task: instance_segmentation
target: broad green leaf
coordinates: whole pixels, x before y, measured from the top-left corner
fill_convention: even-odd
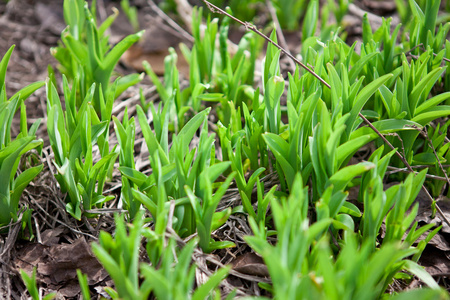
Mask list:
[[[372,39],[373,41],[373,34],[372,29],[370,25],[370,23],[368,19],[367,13],[365,13],[363,17],[362,25],[363,33],[362,32],[363,43],[364,45],[369,43]]]
[[[188,121],[175,138],[174,143],[179,143],[179,147],[185,151],[187,150],[189,145],[192,140],[195,133],[206,120],[211,109],[210,107],[197,114],[192,118]],[[169,153],[173,156],[176,147],[172,147]]]
[[[21,195],[23,191],[34,178],[42,171],[43,167],[43,165],[39,165],[39,166],[34,167],[24,170],[14,181],[11,193],[12,193],[11,198],[11,204],[13,208],[19,207],[18,206]]]
[[[355,225],[352,217],[351,217],[347,214],[338,214],[333,221],[333,227],[335,227],[337,229],[342,229],[352,231],[356,230],[355,229]]]
[[[18,140],[14,140],[9,146],[1,150],[0,151],[0,175],[0,194],[4,195],[9,197],[9,187],[17,168],[17,159],[19,158],[22,151],[24,149],[33,141],[33,137],[29,136],[30,137],[25,137]]]
[[[209,244],[209,249],[210,251],[215,250],[224,249],[229,248],[236,247],[236,244],[230,241],[211,241]]]
[[[273,133],[266,133],[262,135],[264,139],[272,151],[280,153],[282,155],[287,155],[287,154],[289,150],[289,144],[282,138],[278,135]]]
[[[326,184],[326,187],[333,185],[334,187],[333,191],[336,192],[344,189],[347,185],[353,178],[362,174],[375,167],[374,163],[368,162],[363,162],[355,165],[351,165],[343,168],[330,177]]]
[[[240,191],[240,194],[243,207],[245,212],[251,216],[252,216],[255,220],[257,216],[253,208],[251,201],[246,195],[246,194]]]
[[[16,96],[23,100],[26,99],[33,93],[40,88],[45,85],[45,81],[39,81],[30,84],[24,88],[23,88],[13,95],[12,97],[14,97]]]
[[[7,68],[10,58],[15,47],[15,45],[12,45],[4,55],[0,63],[0,91],[4,89],[5,80]]]
[[[76,59],[77,63],[81,65],[86,64],[86,62],[88,58],[88,52],[82,42],[75,39],[73,36],[69,35],[65,35],[62,39],[65,45],[68,49],[70,52],[72,57]]]
[[[283,171],[289,187],[295,177],[295,171],[293,167],[287,160],[288,154],[288,145],[286,141],[279,136],[275,134],[271,133],[262,134],[264,139],[270,149],[274,154]]]
[[[448,105],[440,105],[442,106],[433,107],[426,110],[420,114],[415,116],[412,120],[413,121],[418,123],[423,126],[427,125],[430,122],[436,119],[450,115],[450,106]]]
[[[231,207],[227,207],[229,208],[222,210],[224,211],[216,212],[214,213],[213,218],[211,224],[211,230],[213,231],[217,229],[224,224],[228,219],[232,212],[232,211]]]
[[[413,0],[409,0],[409,2],[413,15],[418,19],[420,23],[424,24],[425,22],[425,16],[419,5]]]
[[[374,52],[366,55],[357,61],[357,62],[351,69],[348,74],[349,76],[349,80],[350,84],[353,84],[357,79],[357,78],[363,69],[367,64],[370,61],[376,56],[380,54],[378,52]]]
[[[128,295],[127,280],[129,279],[122,276],[123,272],[121,268],[110,254],[101,246],[97,243],[92,243],[92,250],[95,255],[99,261],[108,272],[115,283],[115,287],[119,295]]]
[[[377,79],[370,83],[361,90],[358,94],[355,100],[354,100],[350,116],[347,122],[347,136],[350,136],[351,132],[354,131],[355,127],[356,120],[364,105],[381,85],[382,85],[394,75],[390,74],[386,74]]]
[[[141,202],[149,211],[151,215],[155,218],[157,215],[157,206],[153,200],[151,198],[139,191],[134,189],[132,189],[132,193],[134,198]]]
[[[77,276],[81,291],[82,298],[85,299],[89,299],[91,298],[90,295],[88,283],[87,275],[82,273],[83,272],[79,269],[77,269]]]
[[[32,298],[33,299],[40,299],[40,295],[39,291],[37,287],[36,274],[36,267],[33,267],[33,269],[31,277],[22,269],[20,269],[20,274],[28,292]]]
[[[444,68],[436,68],[426,75],[419,83],[415,85],[410,95],[409,99],[409,103],[412,116],[416,115],[415,111],[417,106],[423,103],[419,103],[421,97],[426,99],[431,90],[435,83],[441,76],[446,69]]]
[[[361,217],[362,214],[358,207],[353,204],[349,202],[344,202],[343,206],[341,207],[339,212],[341,213],[348,214],[355,217]]]
[[[231,164],[230,160],[226,162],[220,162],[215,164],[211,166],[207,169],[207,174],[209,178],[210,182],[215,182],[219,176],[223,174],[229,167]]]
[[[141,81],[143,80],[145,72],[140,74],[134,73],[135,74],[130,74],[123,77],[118,78],[117,81],[117,89],[116,87],[115,92],[114,99],[115,99],[121,95],[124,91],[130,87],[135,85]]]
[[[367,134],[365,135],[354,138],[353,137],[348,141],[341,145],[337,147],[336,151],[337,153],[336,162],[337,160],[337,166],[341,166],[343,162],[344,162],[352,155],[363,146],[365,145],[375,138],[375,136],[371,136]]]
[[[423,288],[419,288],[411,290],[403,291],[397,294],[392,295],[392,296],[388,298],[391,300],[408,300],[412,299],[429,300],[444,300],[448,299],[448,294],[445,290],[441,289],[433,289],[425,288],[421,287]]]
[[[434,35],[436,26],[436,22],[438,15],[440,7],[440,2],[442,1],[426,1],[424,17],[424,21],[422,22],[423,26],[421,34],[421,40],[424,45],[426,45],[426,37],[430,32],[433,37]]]
[[[434,153],[419,153],[413,156],[413,164],[418,165],[433,165],[438,162],[438,161]],[[442,157],[439,157],[438,155],[438,157],[442,164],[446,160]]]
[[[450,98],[450,92],[447,92],[440,94],[428,99],[417,107],[415,113],[415,115],[418,115],[425,111],[426,111],[431,108]]]
[[[303,42],[308,38],[314,35],[315,31],[316,31],[317,23],[319,15],[319,1],[315,0],[311,0],[313,1],[309,1],[309,2],[303,23],[302,34],[302,40]]]
[[[421,266],[414,262],[409,260],[405,260],[404,263],[404,268],[408,271],[415,275],[426,284],[431,288],[435,290],[439,290],[440,288],[439,286],[433,278],[429,273],[425,271],[424,267]]]
[[[138,120],[146,142],[147,146],[149,150],[149,155],[152,156],[156,153],[159,153],[160,158],[163,165],[165,165],[169,163],[169,159],[161,146],[157,140],[155,135],[154,133],[149,126],[147,118],[143,110],[140,106],[137,106],[137,108]]]
[[[201,100],[199,101],[215,102],[219,102],[225,99],[225,95],[221,93],[207,93],[205,94],[201,94],[197,96],[197,99]]]
[[[413,130],[422,129],[422,125],[414,121],[407,120],[401,119],[402,120],[394,119],[387,119],[371,123],[380,133],[385,134],[396,132],[404,130]],[[349,143],[350,142],[364,136],[370,136],[369,141],[374,139],[378,137],[377,133],[370,128],[366,126],[358,129],[351,134]]]
[[[102,69],[105,70],[109,70],[109,72],[111,72],[119,60],[123,53],[143,36],[144,31],[140,31],[140,32],[128,36],[117,44],[107,55],[103,61],[102,65]]]
[[[66,208],[70,214],[74,217],[79,220],[81,219],[81,211],[80,206],[82,202],[81,196],[77,187],[77,184],[74,177],[74,170],[71,168],[69,160],[66,157],[62,166],[55,165],[59,173],[62,176],[69,194],[70,202],[71,203],[67,203]]]
[[[107,17],[106,20],[102,23],[98,29],[99,36],[103,36],[105,32],[112,24],[115,20],[119,14],[119,11],[114,7],[112,7],[113,14]]]

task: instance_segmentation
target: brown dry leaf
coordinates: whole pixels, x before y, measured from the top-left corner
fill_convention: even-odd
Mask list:
[[[432,217],[431,203],[425,195],[423,191],[421,191],[416,199],[419,203],[419,209],[418,214],[415,221],[428,223],[434,223],[438,226],[442,224],[443,226],[440,231],[445,233],[450,234],[450,227],[447,223],[443,221],[441,216],[437,214],[434,218],[430,218]],[[444,214],[447,219],[450,219],[450,201],[446,200],[442,200],[437,202],[437,204]]]
[[[450,251],[450,244],[447,238],[446,239],[447,234],[438,232],[430,241],[428,244],[428,245],[433,246],[438,249],[442,251]],[[421,236],[417,241],[418,242],[425,239],[429,232],[427,232]]]
[[[421,265],[425,267],[426,271],[431,275],[436,276],[447,276],[450,272],[450,262],[449,257],[450,253],[448,252],[442,251],[431,246],[428,246],[423,252],[419,261]]]
[[[58,227],[53,229],[48,229],[41,233],[41,236],[42,244],[48,246],[52,246],[58,244],[62,235],[68,232],[67,228],[62,227]]]
[[[267,267],[264,263],[262,258],[254,253],[248,252],[243,255],[236,258],[232,263],[232,269],[236,271],[244,274],[265,277],[269,277],[269,273]]]
[[[144,48],[139,44],[132,46],[125,52],[121,58],[122,63],[123,63],[128,67],[132,68],[140,72],[145,71],[142,64],[145,60],[150,64],[154,72],[158,75],[164,75],[164,60],[167,55],[169,55],[169,50],[163,50],[150,52],[146,52]],[[187,77],[189,76],[189,66],[184,57],[177,48],[176,50],[178,57],[177,63],[177,67],[180,73]]]
[[[24,246],[24,247],[17,251],[16,257],[14,259],[14,264],[17,271],[23,269],[26,273],[31,274],[33,269],[33,267],[37,266],[38,262],[46,259],[45,250],[49,247],[44,245],[36,243],[31,243]],[[36,276],[39,278],[40,280],[40,276]]]
[[[107,277],[107,274],[95,257],[94,257],[88,244],[83,238],[75,240],[74,244],[63,244],[54,246],[49,248],[49,256],[51,259],[49,263],[44,266],[40,265],[38,266],[42,268],[43,273],[53,277],[58,282],[77,277],[76,276],[76,269],[80,269],[84,273],[88,275],[88,283],[93,284],[103,280]],[[55,273],[55,271],[60,271],[60,273]]]
[[[46,283],[48,287],[57,290],[63,295],[67,297],[75,297],[80,291],[76,272],[77,268],[87,275],[89,285],[94,285],[104,280],[108,275],[101,265],[93,255],[88,244],[83,238],[79,238],[71,244],[56,244],[49,246],[35,243],[30,244],[19,250],[15,262],[16,270],[23,269],[28,273],[32,272],[33,267],[37,266],[37,277],[40,282]]]
[[[166,29],[161,23],[156,20],[152,20],[146,29],[144,35],[139,42],[131,47],[122,55],[121,60],[125,65],[139,71],[145,71],[142,65],[143,61],[147,61],[151,66],[154,72],[158,75],[164,75],[164,59],[169,53],[167,48],[171,47],[175,48],[178,56],[177,65],[178,70],[187,78],[189,75],[189,66],[181,52],[178,48],[178,46],[183,40]]]
[[[80,286],[78,280],[70,280],[72,281],[68,281],[59,291],[60,294],[66,296],[64,297],[68,297],[72,298],[75,297],[80,294]]]

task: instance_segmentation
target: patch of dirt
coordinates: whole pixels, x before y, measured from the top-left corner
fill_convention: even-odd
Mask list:
[[[57,291],[59,295],[68,298],[76,297],[80,291],[76,270],[78,269],[88,276],[88,284],[95,288],[105,281],[108,275],[96,258],[93,255],[90,246],[83,237],[79,238],[68,243],[62,242],[60,235],[68,231],[61,227],[53,229],[48,229],[42,233],[42,243],[28,243],[21,247],[17,247],[15,256],[13,262],[15,269],[19,272],[20,268],[30,274],[33,272],[33,268],[37,268],[37,281],[44,285],[50,290]]]

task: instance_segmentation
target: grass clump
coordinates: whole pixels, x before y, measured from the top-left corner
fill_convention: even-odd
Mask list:
[[[3,120],[0,124],[0,226],[8,225],[11,221],[16,222],[20,213],[25,217],[20,219],[25,223],[30,221],[31,211],[19,209],[19,201],[22,193],[27,186],[42,170],[43,166],[40,162],[39,156],[42,149],[43,141],[35,137],[41,120],[39,118],[29,129],[27,122],[26,106],[24,102],[32,93],[44,85],[44,82],[37,82],[24,88],[8,99],[6,91],[5,82],[6,72],[8,63],[15,46],[11,46],[0,62],[0,120]],[[11,129],[14,116],[20,108],[20,132],[14,139],[11,135]],[[30,151],[35,150],[34,155]]]
[[[63,33],[61,46],[54,50],[63,72],[64,108],[53,79],[47,82],[47,127],[59,184],[66,197],[66,210],[79,221],[83,215],[95,218],[94,211],[115,197],[103,194],[105,183],[117,165],[121,178],[120,199],[127,214],[115,216],[115,234],[101,232],[92,249],[116,285],[107,291],[112,298],[135,299],[160,298],[193,299],[220,298],[227,274],[238,274],[228,267],[216,268],[205,281],[195,283],[196,260],[200,254],[219,254],[241,244],[262,256],[271,281],[260,280],[259,286],[265,295],[277,299],[399,299],[414,296],[448,300],[448,295],[418,263],[426,246],[442,227],[431,224],[421,225],[416,220],[419,207],[416,201],[421,188],[439,212],[437,197],[445,197],[447,182],[428,175],[444,176],[448,171],[442,165],[450,156],[447,135],[449,108],[448,77],[445,57],[450,56],[447,35],[449,24],[438,25],[438,4],[409,2],[412,15],[404,27],[391,28],[391,19],[385,19],[374,33],[366,15],[362,21],[362,43],[359,51],[355,43],[348,46],[338,28],[349,6],[347,1],[331,2],[319,13],[318,1],[273,1],[279,14],[299,5],[307,10],[303,22],[300,67],[286,74],[280,61],[287,49],[280,49],[274,29],[261,64],[260,79],[255,75],[264,35],[252,25],[239,21],[253,31],[243,37],[232,54],[227,42],[232,10],[221,20],[208,16],[202,27],[203,9],[195,9],[193,15],[193,47],[180,46],[190,68],[189,79],[183,81],[176,66],[177,54],[172,48],[165,60],[165,74],[161,80],[147,63],[144,67],[160,97],[160,102],[137,106],[135,117],[126,108],[123,119],[110,116],[116,96],[141,79],[137,74],[112,81],[112,71],[122,53],[141,36],[137,32],[111,49],[104,33],[116,16],[111,16],[98,28],[95,18],[95,2],[90,8],[79,1],[64,1],[65,17],[69,26]],[[41,145],[35,140],[36,124],[28,132],[22,121],[21,148],[12,154],[9,165],[16,166],[20,155]],[[221,237],[214,234],[232,218],[238,218],[249,230],[241,240]],[[416,276],[428,287],[418,290],[394,293],[389,287],[394,280],[412,281]],[[150,170],[137,170],[135,140],[140,133],[147,149]],[[11,119],[23,96],[39,87],[40,83],[3,104]],[[282,25],[292,29],[300,24],[299,14],[282,17]],[[112,122],[119,143],[110,146],[109,129]],[[14,187],[15,169],[7,169],[9,188]],[[409,174],[388,175],[388,168],[407,169]],[[370,153],[360,160],[356,155],[362,147],[370,148]],[[79,272],[83,294],[87,298],[86,278]],[[9,131],[4,129],[2,147],[10,143]],[[319,20],[333,13],[337,23]],[[269,187],[264,184],[266,177],[277,178]],[[234,191],[235,202],[223,205]],[[23,277],[32,290],[33,278]],[[406,41],[405,28],[411,29],[410,39]],[[39,165],[28,178],[40,172]],[[405,19],[404,7],[398,11]]]

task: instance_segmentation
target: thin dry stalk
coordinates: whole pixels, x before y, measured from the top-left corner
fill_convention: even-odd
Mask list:
[[[178,32],[187,40],[192,43],[194,42],[194,39],[191,34],[190,34],[163,12],[152,0],[148,0],[147,2],[152,10],[160,17],[167,22],[168,26],[169,25]]]

